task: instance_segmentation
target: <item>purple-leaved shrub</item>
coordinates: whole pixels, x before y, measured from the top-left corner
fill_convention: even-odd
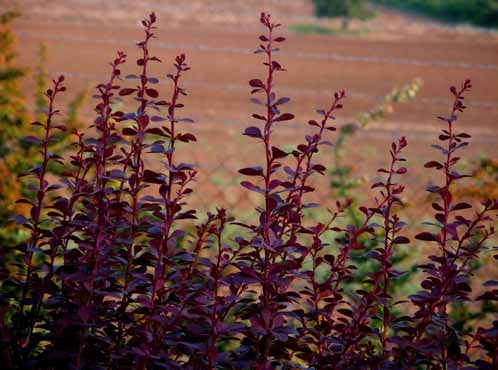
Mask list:
[[[43,128],[44,136],[39,139],[41,162],[25,174],[35,180],[29,187],[35,198],[18,200],[31,208],[30,218],[18,216],[13,219],[31,234],[27,242],[20,246],[2,245],[1,255],[8,259],[1,272],[0,311],[0,358],[5,368],[22,369],[396,369],[497,369],[498,321],[467,336],[454,328],[448,314],[452,303],[472,301],[469,264],[478,257],[494,231],[492,226],[498,205],[497,200],[487,200],[477,209],[452,197],[453,184],[467,176],[456,171],[459,149],[467,145],[470,135],[456,131],[457,115],[464,110],[464,95],[472,86],[467,79],[460,88],[450,87],[455,101],[449,117],[438,117],[446,124],[435,147],[440,158],[424,165],[441,175],[441,185],[427,188],[434,197],[434,220],[415,239],[435,245],[434,252],[419,268],[425,273],[419,292],[400,302],[391,296],[390,285],[404,273],[393,268],[392,256],[398,245],[413,243],[404,234],[405,224],[398,215],[403,191],[405,136],[391,143],[388,166],[378,170],[386,179],[371,186],[378,194],[370,204],[359,208],[363,217],[357,226],[337,222],[352,202],[338,201],[326,224],[304,219],[305,210],[320,206],[307,200],[312,176],[325,174],[326,168],[317,161],[316,153],[333,142],[335,128],[331,124],[347,97],[344,90],[334,93],[328,108],[317,111],[318,118],[309,120],[310,133],[290,152],[273,144],[279,128],[295,117],[283,109],[289,98],[277,96],[274,86],[284,68],[275,58],[276,47],[285,41],[269,14],[262,13],[260,20],[266,31],[256,52],[264,57],[266,77],[249,81],[253,102],[258,108],[254,124],[242,133],[261,147],[265,161],[239,170],[247,179],[240,186],[261,196],[254,223],[239,223],[223,208],[199,218],[187,202],[197,172],[192,165],[177,161],[178,143],[196,142],[196,137],[186,129],[192,120],[180,114],[187,92],[182,86],[182,76],[190,70],[183,54],[176,57],[171,75],[171,91],[164,94],[155,87],[159,79],[150,75],[149,64],[162,62],[151,54],[150,41],[154,36],[156,17],[152,12],[142,23],[146,37],[139,43],[138,74],[122,77],[120,69],[128,57],[120,51],[112,62],[109,80],[96,86],[94,136],[74,131],[75,148],[67,160],[47,149],[67,127],[57,123],[57,98],[65,89],[62,75],[46,93],[50,105],[44,121],[32,123]],[[353,277],[355,267],[350,253],[362,251],[377,264],[354,293],[343,288]],[[63,166],[63,174],[57,184],[48,183],[47,167]],[[487,291],[477,299],[497,301],[497,281],[489,281]],[[162,165],[154,170],[146,167],[143,157],[154,155]],[[363,238],[377,238],[379,247],[366,252]],[[114,109],[117,101],[125,101],[126,112]],[[325,242],[324,234],[336,235],[334,242]],[[231,227],[234,238],[226,238],[226,229]]]

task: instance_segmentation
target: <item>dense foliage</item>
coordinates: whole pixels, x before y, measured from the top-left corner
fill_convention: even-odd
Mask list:
[[[367,18],[373,14],[368,10],[367,6],[367,2],[364,0],[313,0],[315,10],[315,14],[319,17],[339,17],[358,18],[362,19]]]
[[[424,15],[451,22],[460,23],[468,23],[480,26],[491,27],[498,27],[498,0],[375,0],[376,3],[392,6],[405,10],[414,11]]]
[[[454,103],[448,116],[439,117],[443,127],[436,148],[438,158],[424,165],[440,177],[440,184],[427,187],[433,198],[434,219],[415,238],[434,247],[432,255],[419,267],[425,275],[418,292],[404,300],[395,300],[391,288],[405,273],[393,267],[393,257],[400,246],[414,245],[405,234],[405,224],[398,214],[404,189],[402,178],[408,171],[403,153],[409,142],[403,136],[389,146],[387,166],[378,170],[385,178],[371,186],[378,195],[366,206],[360,206],[360,222],[346,225],[341,218],[353,203],[348,199],[337,201],[326,223],[314,223],[303,216],[318,205],[307,200],[313,189],[309,179],[328,170],[315,159],[323,147],[331,146],[335,128],[331,123],[347,99],[344,89],[335,93],[328,108],[317,110],[318,118],[309,120],[310,132],[290,153],[273,144],[280,127],[295,117],[282,109],[290,98],[277,96],[274,88],[279,74],[286,70],[274,56],[285,39],[276,34],[278,27],[267,14],[261,14],[260,23],[267,29],[256,52],[264,56],[265,78],[249,80],[253,102],[259,109],[252,116],[258,124],[246,128],[243,135],[264,153],[264,163],[238,170],[250,179],[240,185],[262,199],[252,224],[238,223],[223,209],[198,217],[187,201],[197,174],[192,165],[178,161],[175,153],[198,139],[187,129],[192,120],[180,114],[187,94],[181,80],[189,69],[185,55],[176,56],[170,75],[171,91],[162,99],[157,77],[150,75],[150,64],[162,62],[150,50],[157,18],[153,12],[142,22],[146,37],[136,45],[141,53],[136,61],[139,71],[122,79],[121,69],[128,56],[121,52],[112,60],[109,80],[96,86],[94,136],[73,130],[77,141],[68,160],[50,151],[48,146],[68,130],[58,117],[57,100],[66,89],[61,75],[46,92],[48,107],[44,120],[32,123],[42,131],[41,137],[30,140],[39,147],[40,161],[25,174],[34,180],[29,189],[34,197],[19,199],[31,212],[12,218],[30,234],[25,244],[0,244],[2,258],[0,301],[0,359],[6,368],[41,369],[77,368],[156,369],[393,369],[423,367],[430,369],[492,369],[497,367],[498,322],[485,321],[470,335],[455,326],[450,316],[453,303],[469,304],[473,299],[497,301],[496,281],[487,282],[488,292],[478,297],[472,293],[470,264],[477,259],[494,231],[492,224],[498,208],[498,200],[486,200],[478,207],[458,201],[453,194],[454,185],[467,176],[457,171],[459,149],[468,145],[470,136],[457,130],[457,117],[465,108],[463,101],[472,84],[467,79],[459,88],[451,87]],[[355,291],[344,288],[357,277],[353,253],[364,253],[375,265]],[[51,183],[46,173],[50,167],[63,167],[60,182]],[[147,168],[145,159],[151,155],[158,159],[156,168]],[[376,248],[365,249],[364,239],[374,239]],[[228,227],[236,238],[226,239]],[[129,108],[125,111],[114,109],[117,104]]]

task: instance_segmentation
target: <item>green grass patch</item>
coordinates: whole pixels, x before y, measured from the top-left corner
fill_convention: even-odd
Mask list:
[[[296,34],[307,35],[326,35],[349,36],[363,36],[369,33],[367,30],[356,30],[337,28],[329,27],[317,24],[308,23],[310,24],[297,24],[289,25],[288,28],[289,31]]]

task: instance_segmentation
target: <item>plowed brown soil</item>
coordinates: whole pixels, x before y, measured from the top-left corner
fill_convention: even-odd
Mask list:
[[[107,64],[119,49],[129,54],[129,62],[122,73],[136,73],[137,52],[133,42],[143,37],[137,21],[150,9],[157,10],[159,20],[158,39],[152,46],[153,53],[164,62],[152,68],[152,74],[161,78],[171,70],[171,62],[175,54],[185,51],[192,69],[186,77],[185,84],[190,94],[186,101],[185,115],[198,122],[188,127],[200,138],[198,143],[183,149],[182,159],[200,165],[199,190],[194,202],[209,206],[215,200],[227,206],[250,204],[255,200],[240,192],[236,170],[242,166],[255,165],[261,151],[249,138],[240,135],[245,125],[254,124],[251,114],[257,107],[249,103],[249,79],[263,76],[261,57],[252,53],[258,44],[258,12],[264,7],[274,12],[277,19],[285,24],[318,22],[311,16],[311,8],[307,1],[214,0],[149,2],[80,0],[66,1],[49,1],[27,0],[19,3],[25,16],[15,23],[15,31],[19,40],[20,63],[34,67],[40,42],[46,44],[48,52],[47,69],[51,75],[62,73],[66,75],[69,90],[75,93],[106,78],[109,69]],[[496,155],[498,140],[498,38],[487,32],[436,25],[426,21],[380,10],[378,18],[368,22],[353,22],[352,28],[369,30],[364,37],[293,35],[282,29],[288,38],[277,58],[288,71],[277,76],[277,85],[281,94],[292,98],[286,110],[296,114],[296,121],[282,129],[276,140],[283,144],[297,143],[307,130],[306,121],[317,116],[313,111],[318,107],[326,107],[334,90],[345,88],[349,96],[344,109],[337,117],[337,126],[353,120],[356,112],[368,110],[380,102],[393,87],[400,86],[416,77],[422,77],[424,85],[417,98],[396,108],[396,112],[357,135],[349,144],[345,161],[356,166],[356,175],[373,181],[377,175],[376,169],[387,161],[387,146],[393,138],[406,134],[410,145],[408,152],[410,173],[406,178],[409,187],[407,195],[414,200],[423,198],[422,188],[426,183],[440,181],[423,169],[423,162],[436,154],[430,147],[441,124],[434,117],[448,113],[451,102],[448,86],[471,77],[474,87],[468,98],[468,108],[457,127],[473,135],[473,146],[466,153],[472,161],[480,155]],[[331,199],[327,179],[320,179],[318,196],[324,200]],[[83,110],[84,117],[90,117],[93,101],[89,98]],[[26,94],[30,95],[34,84],[27,79],[25,86]],[[159,85],[161,92],[166,97],[170,87],[166,83]],[[325,152],[321,159],[332,166],[330,152]],[[334,27],[335,21],[319,21]],[[11,3],[0,6],[11,7]]]

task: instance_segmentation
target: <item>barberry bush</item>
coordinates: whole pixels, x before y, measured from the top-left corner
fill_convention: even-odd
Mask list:
[[[497,281],[486,282],[487,291],[479,296],[473,293],[470,266],[488,246],[498,205],[497,200],[485,200],[477,208],[453,197],[454,184],[468,176],[458,172],[459,150],[469,144],[470,135],[457,130],[457,117],[465,109],[464,96],[471,88],[470,80],[450,89],[455,102],[448,116],[439,117],[443,125],[434,159],[425,165],[441,182],[426,189],[433,197],[434,220],[422,226],[416,242],[433,246],[432,253],[418,268],[424,273],[418,293],[400,300],[392,295],[392,285],[405,274],[393,267],[393,257],[400,245],[412,245],[399,212],[406,168],[404,153],[409,141],[402,136],[387,149],[386,167],[378,170],[385,178],[371,187],[378,194],[359,209],[361,220],[353,225],[344,224],[342,216],[353,203],[345,198],[336,202],[327,222],[317,223],[303,216],[319,205],[307,199],[314,189],[310,179],[327,171],[317,160],[317,152],[333,144],[335,128],[332,123],[348,97],[343,89],[333,95],[329,106],[317,111],[317,117],[309,120],[310,131],[296,149],[289,152],[273,144],[280,127],[295,118],[283,108],[290,98],[276,95],[275,85],[284,68],[274,57],[284,41],[270,15],[262,13],[260,21],[265,30],[256,53],[262,55],[267,75],[250,81],[255,124],[244,131],[248,144],[262,149],[264,164],[251,163],[238,171],[248,178],[240,184],[247,191],[257,193],[261,200],[252,223],[240,223],[223,207],[201,216],[187,204],[197,175],[194,165],[177,161],[176,151],[198,139],[187,130],[192,120],[181,114],[187,95],[181,79],[190,70],[184,53],[176,57],[169,75],[170,92],[158,91],[158,78],[150,75],[150,64],[162,62],[150,50],[156,24],[154,12],[141,22],[146,35],[138,45],[137,73],[123,77],[120,70],[128,57],[120,51],[111,62],[108,80],[96,86],[93,134],[73,130],[74,150],[65,158],[50,151],[49,146],[67,131],[57,108],[58,97],[66,90],[63,75],[53,80],[53,86],[45,92],[49,104],[44,120],[32,123],[44,132],[38,140],[40,160],[25,174],[34,180],[29,189],[34,197],[18,200],[30,208],[30,217],[19,215],[12,219],[27,230],[30,238],[22,245],[1,245],[0,354],[3,367],[25,369],[374,369],[493,369],[497,367],[498,321],[487,320],[470,335],[454,326],[450,316],[452,304],[469,304],[474,300],[497,301]],[[354,292],[344,287],[356,278],[353,255],[363,252],[375,265]],[[47,170],[60,165],[62,175],[56,183],[49,182]],[[154,157],[158,166],[147,168],[145,158]],[[376,247],[367,250],[363,241],[374,238]],[[117,104],[128,108],[124,112],[116,109]]]

